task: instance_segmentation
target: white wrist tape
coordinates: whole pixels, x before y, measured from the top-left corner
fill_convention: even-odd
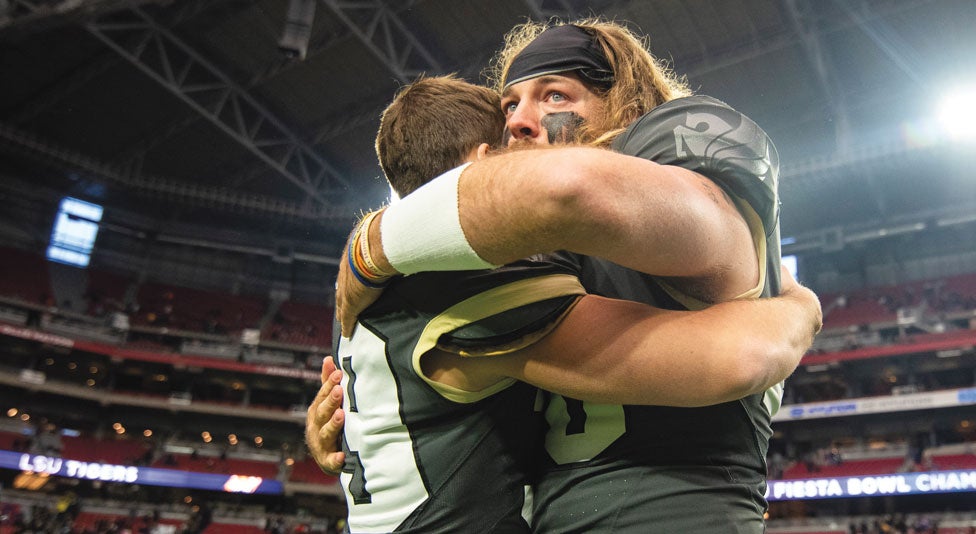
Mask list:
[[[480,258],[469,244],[461,227],[458,206],[458,179],[468,163],[443,174],[386,209],[380,222],[383,251],[391,264],[398,272],[405,274],[430,271],[448,271],[486,269],[497,267]]]

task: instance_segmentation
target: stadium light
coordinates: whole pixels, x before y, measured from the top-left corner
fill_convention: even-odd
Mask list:
[[[976,140],[976,84],[966,87],[958,88],[946,94],[939,107],[939,120],[949,138],[957,140]]]

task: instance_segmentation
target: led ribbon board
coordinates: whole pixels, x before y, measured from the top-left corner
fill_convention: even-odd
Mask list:
[[[770,501],[860,497],[968,492],[976,491],[976,470],[956,470],[950,471],[921,472],[881,475],[791,480],[770,480],[767,485],[766,498]]]
[[[281,494],[283,490],[282,484],[276,480],[269,480],[255,476],[199,473],[167,469],[119,465],[63,459],[62,458],[0,450],[0,468],[14,469],[22,471],[87,480],[198,489],[253,494]]]
[[[880,413],[888,413],[911,410],[932,409],[976,404],[976,388],[964,388],[960,389],[945,390],[913,394],[858,398],[835,401],[785,405],[771,418],[773,422],[835,417]]]

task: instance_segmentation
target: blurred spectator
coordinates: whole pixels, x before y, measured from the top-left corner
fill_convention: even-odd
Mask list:
[[[205,531],[212,521],[212,510],[206,502],[193,507],[189,518],[182,532],[185,534],[199,534]]]
[[[768,468],[768,474],[767,479],[776,480],[782,479],[786,464],[786,460],[782,453],[774,451],[767,462]]]
[[[265,531],[270,534],[286,534],[287,531],[284,519],[280,516],[276,516],[270,517],[266,520]]]
[[[56,429],[54,425],[50,423],[43,423],[31,440],[29,448],[31,453],[52,456],[60,456],[63,448],[63,445],[60,434]]]

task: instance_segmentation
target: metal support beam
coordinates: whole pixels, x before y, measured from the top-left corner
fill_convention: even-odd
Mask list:
[[[298,221],[325,221],[343,225],[352,225],[355,220],[354,209],[342,210],[287,201],[279,198],[240,192],[226,188],[201,186],[197,183],[184,182],[158,177],[128,172],[68,148],[41,138],[8,124],[0,123],[0,149],[29,156],[46,164],[86,173],[120,184],[133,191],[142,192],[186,204],[225,210],[231,212],[280,217]]]
[[[858,3],[857,10],[847,0],[835,0],[834,4],[841,8],[850,18],[878,47],[908,78],[913,80],[922,88],[927,88],[927,83],[921,76],[923,61],[913,49],[884,21],[876,17],[872,18],[869,12],[869,8],[862,2]]]
[[[266,67],[248,80],[246,86],[252,88],[262,84],[291,69],[304,64],[315,57],[321,55],[327,51],[338,42],[349,37],[350,33],[342,33],[340,34],[319,36],[316,40],[310,43],[306,52],[306,56],[304,61],[299,61],[292,58],[281,56],[271,64]]]
[[[841,8],[850,18],[878,47],[908,78],[912,80],[921,88],[925,88],[926,84],[920,75],[922,63],[921,59],[887,23],[880,19],[869,17],[868,8],[863,1],[858,3],[857,10],[846,1],[835,0],[834,4]],[[869,185],[870,190],[874,192],[870,197],[876,205],[879,213],[886,218],[890,215],[887,200],[887,196],[881,193],[884,186],[875,169],[865,169],[865,179]]]
[[[29,30],[48,28],[54,24],[67,22],[91,16],[129,8],[139,4],[154,3],[160,3],[160,0],[62,0],[58,1],[18,0],[0,0],[0,31],[7,30],[16,30],[22,32]]]
[[[389,102],[387,102],[377,105],[364,106],[345,114],[339,116],[335,116],[323,121],[324,126],[317,131],[314,138],[315,143],[321,143],[350,131],[352,129],[374,122],[378,124],[380,116]],[[392,101],[392,94],[388,99]]]
[[[800,43],[800,37],[794,32],[783,32],[772,35],[757,34],[755,42],[745,43],[737,43],[726,49],[712,52],[709,57],[677,57],[675,63],[688,65],[682,71],[690,78],[705,75],[720,69],[730,67]],[[907,0],[875,8],[870,17],[864,16],[867,22],[895,15],[934,3],[939,0]],[[825,36],[833,32],[851,27],[857,22],[850,20],[833,20],[821,28],[821,33]]]
[[[417,36],[412,33],[400,19],[396,13],[381,0],[320,0],[333,11],[336,15],[377,59],[381,61],[396,77],[401,83],[409,83],[422,73],[439,74],[444,72],[440,64]]]
[[[827,102],[834,119],[835,129],[835,142],[838,149],[842,150],[849,145],[850,135],[850,126],[844,103],[843,92],[837,89],[835,72],[822,44],[821,36],[815,23],[807,13],[801,12],[796,0],[786,0],[785,5],[789,19],[800,39],[801,45],[816,75],[818,84]]]
[[[133,9],[123,21],[116,18],[99,20],[86,25],[88,31],[185,103],[321,205],[328,207],[332,203],[322,194],[323,186],[349,187],[348,180],[289,129],[285,124],[198,52],[161,26],[140,9]]]
[[[53,106],[111,68],[121,63],[123,59],[115,52],[106,52],[105,56],[100,57],[56,82],[40,93],[32,96],[29,100],[17,106],[17,111],[7,120],[16,126],[24,124]],[[183,129],[202,119],[200,115],[191,111],[192,115],[178,118],[169,125],[159,128],[153,137],[133,141],[129,146],[121,148],[111,163],[126,166],[137,165],[151,149],[168,139],[170,135]],[[184,1],[180,9],[168,17],[166,22],[170,25],[177,25],[205,11],[209,7],[213,7],[214,2],[210,0]]]
[[[864,168],[878,166],[882,163],[888,167],[896,167],[903,158],[934,151],[935,146],[919,146],[905,140],[900,139],[869,145],[858,145],[847,151],[814,156],[782,167],[780,185],[782,189],[790,189],[796,187],[814,187],[826,177],[839,176],[847,177],[847,175],[862,176]]]
[[[189,116],[176,118],[168,124],[157,129],[157,133],[151,138],[139,139],[120,151],[114,162],[124,165],[133,165],[145,157],[147,153],[174,134],[204,118],[199,114],[191,112]],[[281,56],[280,58],[255,75],[242,86],[249,91],[295,66],[302,65],[304,62]],[[174,16],[167,18],[166,23],[172,27],[204,12],[209,5],[208,1],[200,0],[196,2],[189,2]],[[307,59],[322,53],[335,44],[339,40],[350,37],[348,33],[326,36],[311,44],[306,55]],[[255,169],[252,174],[258,174],[259,170]],[[314,146],[318,141],[310,143]]]

